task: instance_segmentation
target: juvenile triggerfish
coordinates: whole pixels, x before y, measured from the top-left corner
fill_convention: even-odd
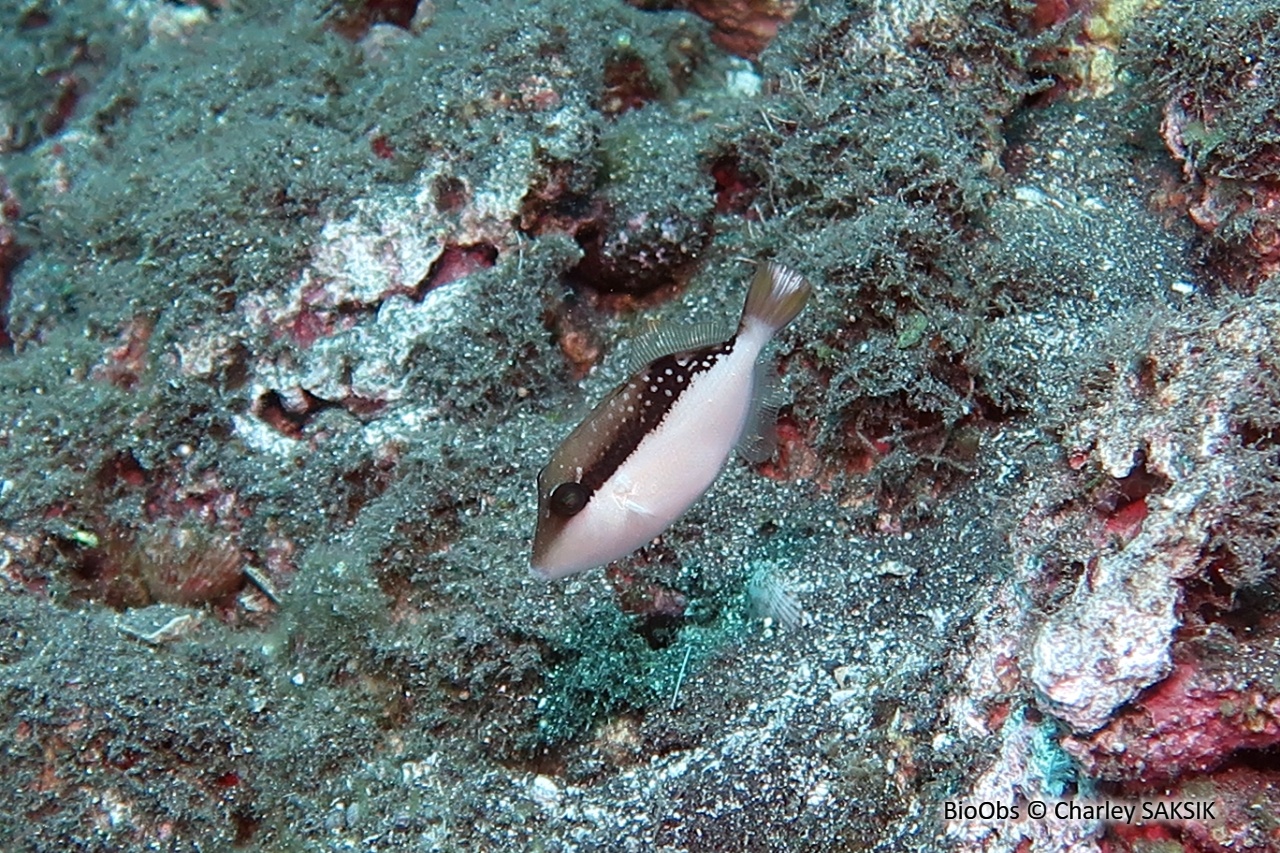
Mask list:
[[[659,331],[638,356],[644,363],[631,377],[605,397],[560,445],[538,477],[538,516],[531,561],[533,571],[550,580],[610,563],[647,544],[676,520],[711,486],[735,446],[751,461],[763,461],[773,454],[776,401],[772,399],[771,365],[758,359],[769,340],[797,316],[810,296],[811,286],[801,276],[775,263],[760,264],[752,281],[737,330],[725,340],[697,326],[685,331]]]

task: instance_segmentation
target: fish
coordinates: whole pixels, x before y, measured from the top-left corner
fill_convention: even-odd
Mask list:
[[[551,581],[611,563],[646,545],[682,516],[713,484],[736,446],[749,461],[760,462],[773,456],[776,413],[772,365],[760,357],[768,342],[803,310],[813,289],[802,276],[777,263],[767,262],[757,265],[736,330],[726,337],[695,326],[683,331],[660,329],[650,342],[639,344],[638,365],[630,377],[606,396],[556,449],[537,478],[538,512],[530,562],[533,573]]]

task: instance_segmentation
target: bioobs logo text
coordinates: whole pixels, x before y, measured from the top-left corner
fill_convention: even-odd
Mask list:
[[[948,821],[959,820],[1010,820],[1015,821],[1021,818],[1019,806],[985,801],[974,803],[961,803],[946,801],[943,804],[943,819]]]

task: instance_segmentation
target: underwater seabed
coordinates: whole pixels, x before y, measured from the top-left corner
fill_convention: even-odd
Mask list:
[[[0,653],[1,847],[6,850],[1101,851],[1280,850],[1280,605],[1276,569],[1280,415],[1280,155],[1276,122],[1277,8],[1263,1],[1036,0],[363,2],[175,3],[30,2],[0,15]],[[708,493],[648,545],[608,566],[550,582],[529,571],[541,468],[593,405],[632,373],[653,329],[734,327],[754,265],[763,259],[803,274],[815,294],[763,357],[778,386],[775,452],[731,459]]]

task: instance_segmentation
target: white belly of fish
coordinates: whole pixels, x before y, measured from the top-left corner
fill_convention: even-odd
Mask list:
[[[761,348],[741,339],[736,349],[710,369],[695,376],[657,428],[647,435],[601,488],[588,507],[569,522],[563,544],[572,548],[576,562],[588,567],[611,562],[650,542],[688,509],[710,487],[740,439],[751,411],[755,360]]]

